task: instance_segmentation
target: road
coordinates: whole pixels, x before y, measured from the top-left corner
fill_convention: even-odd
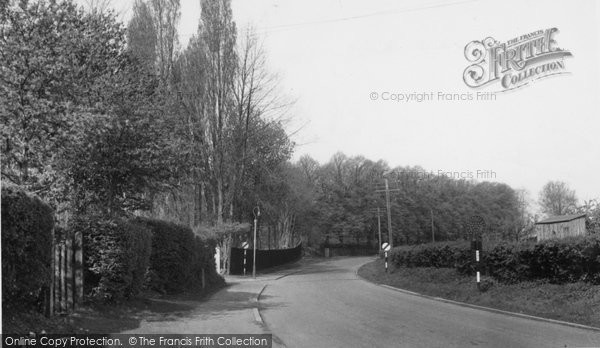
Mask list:
[[[275,347],[484,347],[600,347],[600,332],[479,310],[429,299],[400,292],[364,281],[356,276],[356,269],[373,258],[360,257],[323,259],[298,263],[294,269],[259,276],[255,281],[248,277],[228,277],[229,286],[211,296],[207,301],[180,304],[193,305],[194,310],[150,316],[141,322],[140,327],[126,333],[184,333],[188,334],[261,333],[272,333]]]
[[[371,258],[336,258],[309,265],[299,272],[268,283],[260,298],[260,311],[267,328],[287,347],[504,347],[600,347],[600,333],[572,327],[510,316],[450,304],[399,292],[358,279],[354,272]]]

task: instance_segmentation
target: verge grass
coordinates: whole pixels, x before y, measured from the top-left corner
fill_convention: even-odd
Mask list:
[[[389,273],[385,272],[382,260],[376,260],[361,267],[358,272],[359,276],[371,281],[431,296],[519,313],[576,323],[600,328],[600,286],[585,283],[553,284],[545,282],[523,282],[515,284],[502,284],[490,278],[482,277],[485,291],[478,291],[474,277],[469,277],[459,274],[455,269],[447,268],[397,268],[391,267]]]

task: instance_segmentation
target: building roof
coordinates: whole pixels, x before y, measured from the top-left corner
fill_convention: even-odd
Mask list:
[[[586,214],[582,213],[583,214],[562,215],[558,216],[554,216],[541,221],[539,221],[535,224],[550,224],[555,223],[566,222],[581,218],[586,216]]]

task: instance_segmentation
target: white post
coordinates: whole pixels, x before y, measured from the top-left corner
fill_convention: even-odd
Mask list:
[[[478,290],[480,287],[480,269],[479,265],[480,259],[480,254],[479,250],[476,250],[476,261],[477,267],[476,278]]]
[[[388,254],[386,250],[385,252],[385,270],[387,274],[388,271]]]
[[[221,271],[220,266],[220,250],[217,246],[215,249],[215,261],[217,273],[220,274]]]

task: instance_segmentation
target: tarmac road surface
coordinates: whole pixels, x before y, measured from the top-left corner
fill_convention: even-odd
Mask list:
[[[374,259],[369,257],[306,260],[295,264],[293,268],[259,276],[254,280],[250,277],[227,277],[228,286],[214,294],[205,301],[193,303],[193,310],[147,318],[140,323],[140,327],[126,333],[249,334],[269,333],[273,335],[273,347],[304,347],[308,348],[353,347],[533,347],[600,347],[600,332],[491,312],[438,301],[400,292],[368,282],[357,277],[356,270],[362,265]]]

